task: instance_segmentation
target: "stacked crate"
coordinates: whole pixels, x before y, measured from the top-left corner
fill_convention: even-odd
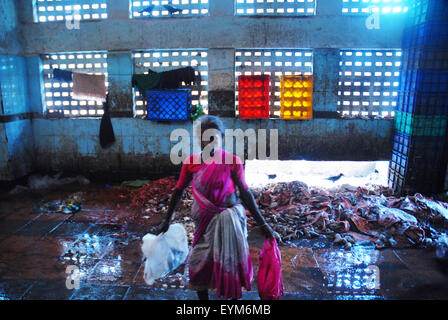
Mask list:
[[[160,90],[150,90],[146,91],[147,109],[147,119],[161,121],[185,121],[190,118],[191,102],[191,89],[162,89]]]
[[[401,194],[419,192],[428,194],[441,192],[444,184],[447,160],[445,148],[447,132],[448,112],[448,33],[446,18],[448,14],[448,1],[432,0],[415,0],[409,11],[409,15],[403,38],[403,65],[398,103],[395,112],[395,131],[392,156],[389,173],[389,185]]]
[[[280,91],[280,106],[281,108],[280,115],[282,119],[312,119],[313,91],[313,75],[304,75],[302,76],[281,76]]]
[[[241,75],[238,79],[238,89],[239,93],[238,98],[238,103],[239,115],[241,119],[265,119],[269,118],[270,110],[270,96],[269,98],[270,79],[270,75]]]

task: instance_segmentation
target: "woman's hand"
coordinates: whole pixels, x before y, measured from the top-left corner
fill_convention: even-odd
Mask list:
[[[159,225],[158,235],[159,234],[164,233],[168,231],[170,224],[169,220],[167,218],[163,223]]]
[[[168,209],[163,215],[164,215],[164,221],[159,227],[159,234],[161,233],[165,233],[169,228],[170,222],[174,213],[175,208],[182,196],[183,190],[182,190],[175,188],[170,200],[169,204]]]

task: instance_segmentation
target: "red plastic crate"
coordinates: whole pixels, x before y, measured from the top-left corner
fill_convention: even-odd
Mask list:
[[[270,111],[269,106],[270,100],[269,96],[270,88],[270,75],[241,75],[238,79],[238,105],[239,117],[242,119],[260,119],[269,118]]]

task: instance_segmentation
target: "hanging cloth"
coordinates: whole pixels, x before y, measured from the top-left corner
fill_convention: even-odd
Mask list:
[[[132,86],[137,88],[140,93],[144,96],[145,96],[146,91],[149,90],[160,88],[160,83],[162,75],[161,73],[154,72],[151,70],[149,70],[149,74],[134,74],[132,77]]]
[[[92,75],[73,72],[73,93],[72,98],[79,100],[98,100],[104,102],[106,99],[106,94],[105,75]]]
[[[194,82],[196,83],[201,81],[200,75],[196,76],[195,69],[191,67],[182,68],[158,73],[153,71],[149,69],[147,74],[134,74],[132,78],[132,86],[137,88],[142,95],[146,97],[145,93],[149,90],[158,89],[179,89],[184,81],[188,85]]]
[[[109,111],[109,95],[107,95],[106,100],[103,104],[104,108],[104,113],[102,119],[101,119],[99,136],[100,140],[100,144],[102,148],[107,148],[114,144],[115,140],[114,130],[113,129]]]
[[[182,68],[164,72],[163,71],[160,86],[165,89],[177,89],[181,87],[182,82],[184,82],[188,85],[194,82],[198,81],[199,77],[196,76],[194,68],[189,67]]]
[[[60,69],[55,68],[57,69],[53,69],[53,75],[54,79],[59,81],[70,82],[72,81],[73,73],[74,72]]]

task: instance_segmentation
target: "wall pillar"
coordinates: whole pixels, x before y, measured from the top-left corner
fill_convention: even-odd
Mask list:
[[[314,58],[314,68],[313,72],[314,76],[313,101],[313,113],[315,118],[329,118],[338,117],[337,111],[338,93],[339,69],[340,54],[338,49],[319,48],[314,50],[313,58]]]
[[[230,48],[228,49],[210,49],[208,54],[209,72],[209,114],[224,117],[235,117],[235,49]]]
[[[110,109],[112,117],[133,117],[133,110],[132,79],[133,70],[132,55],[130,51],[109,51],[107,60],[108,64],[108,79],[109,85],[108,89],[110,101]]]

